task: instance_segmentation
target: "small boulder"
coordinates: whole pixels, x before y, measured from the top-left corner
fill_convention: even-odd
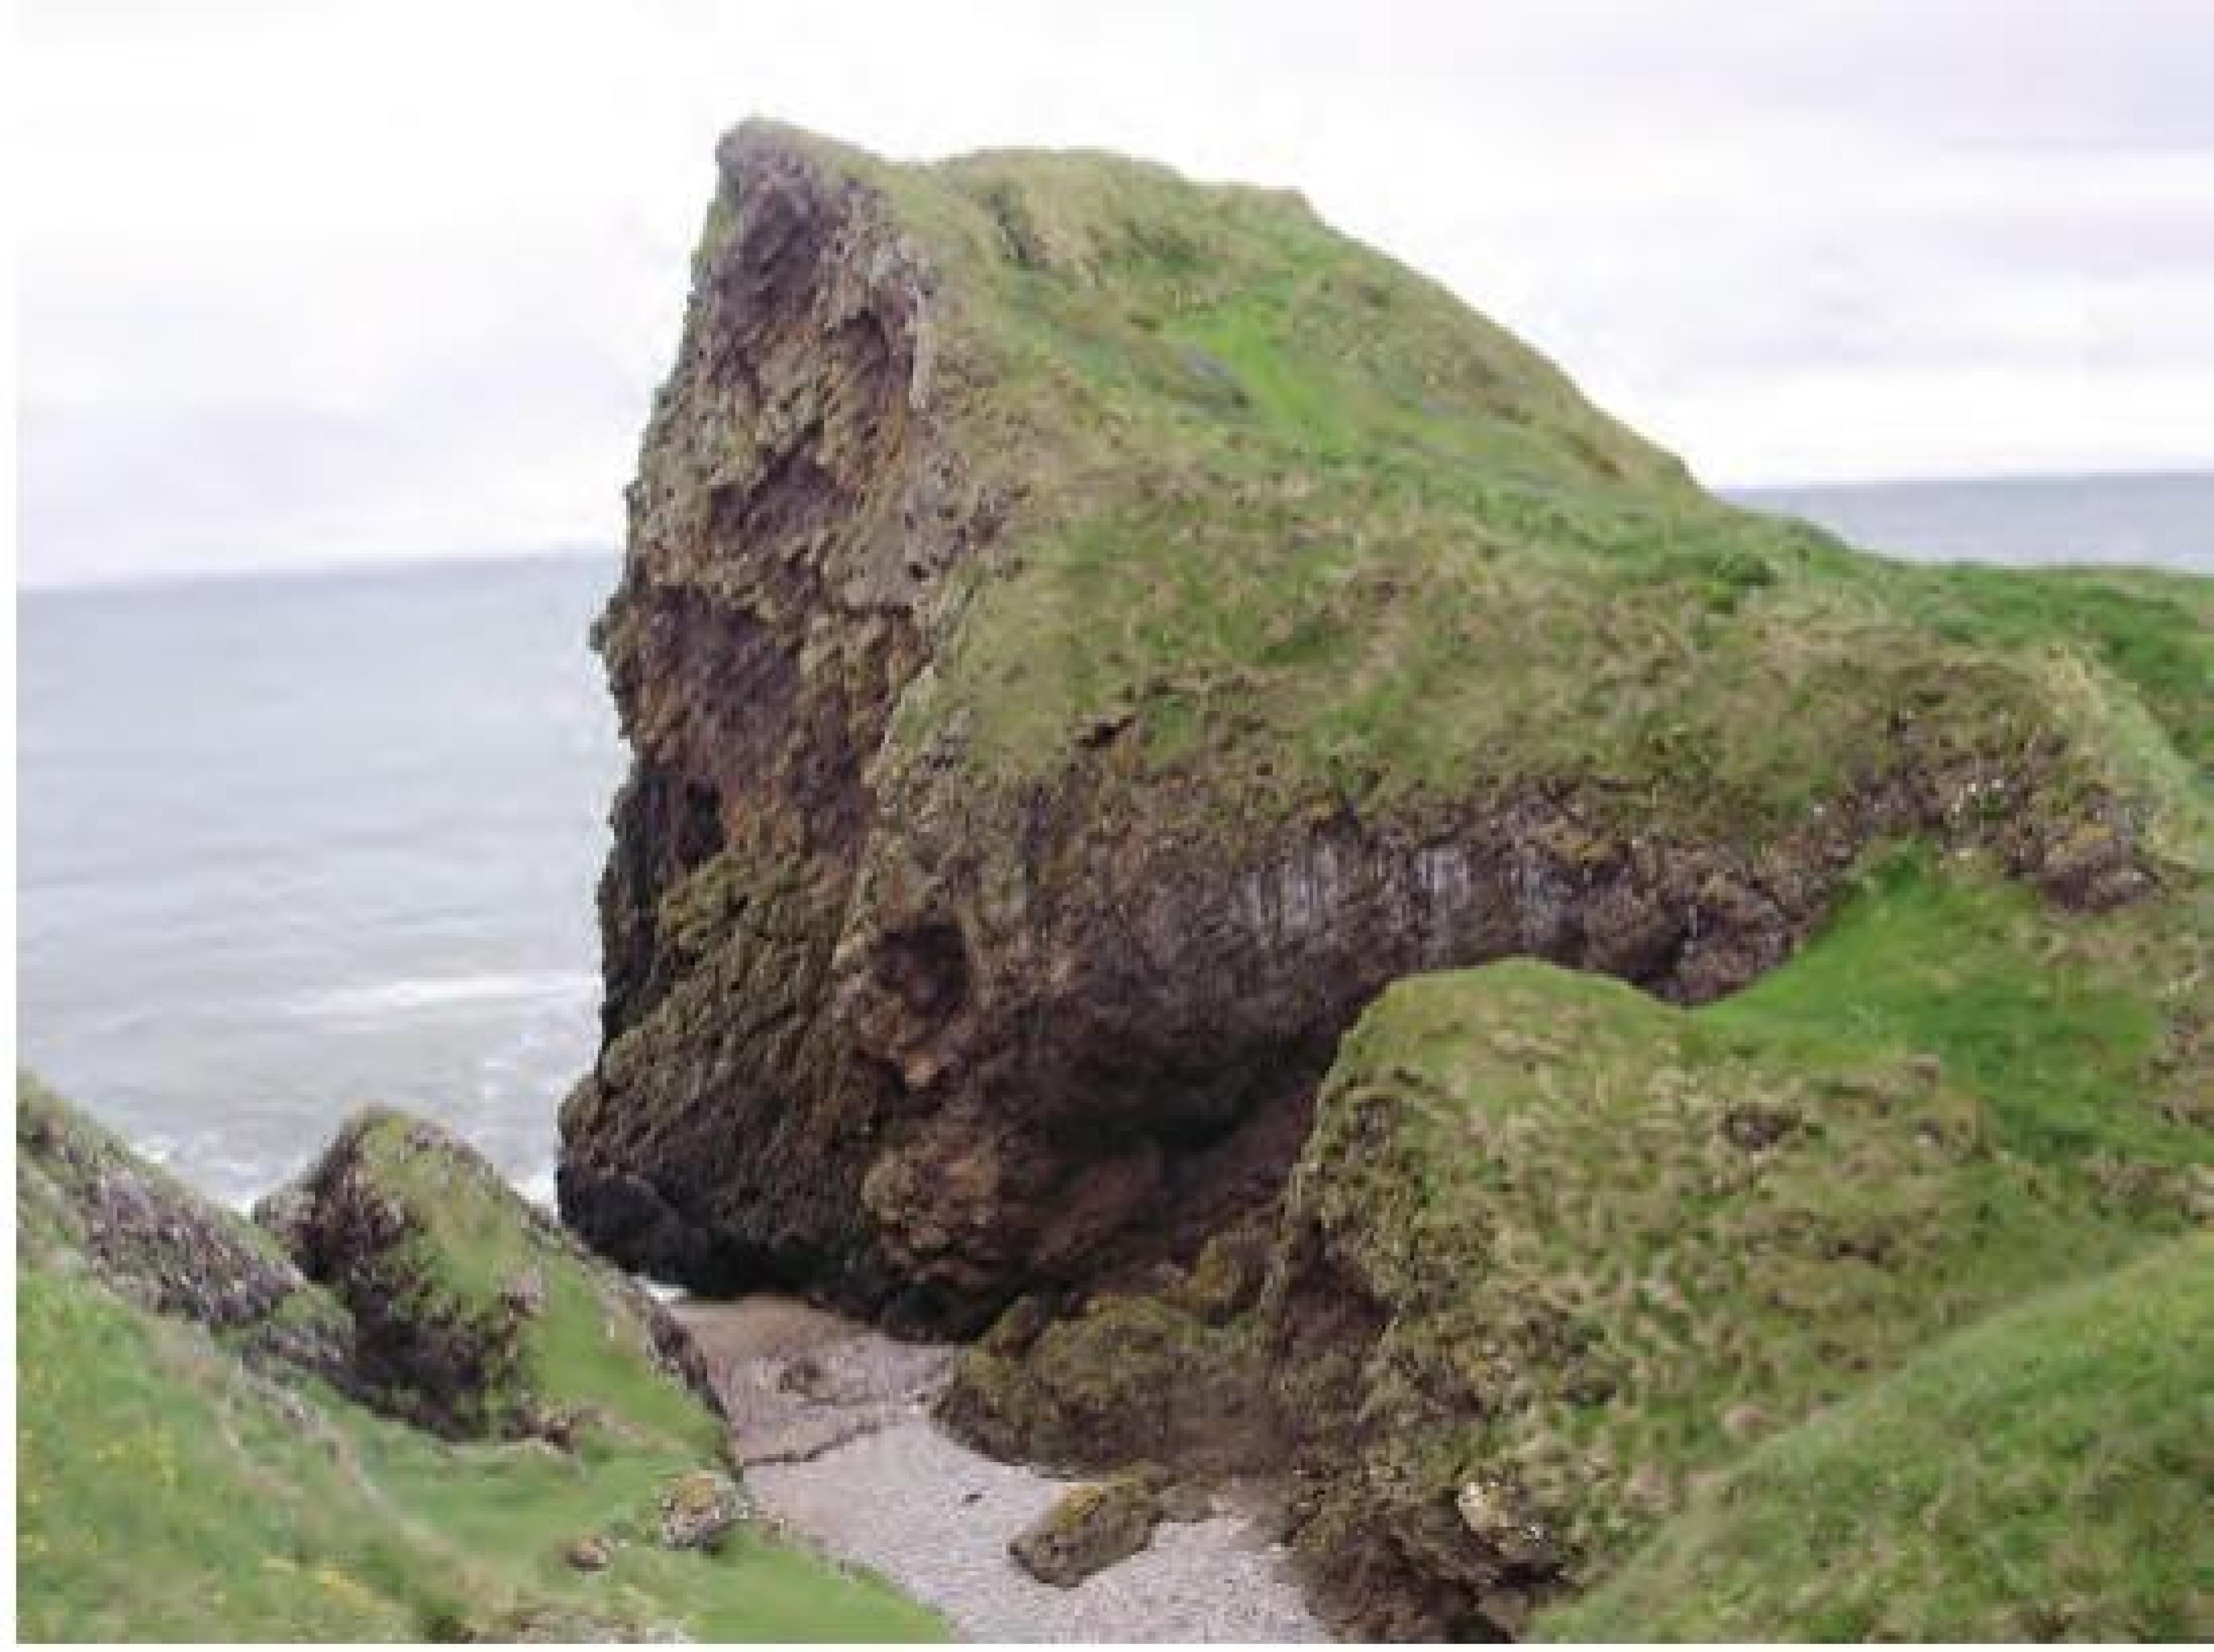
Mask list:
[[[609,1544],[602,1538],[587,1534],[571,1542],[564,1551],[564,1560],[574,1569],[587,1573],[602,1571],[611,1563],[612,1554]]]
[[[1136,1477],[1128,1477],[1079,1487],[1069,1492],[1010,1544],[1010,1556],[1037,1580],[1059,1588],[1073,1588],[1094,1574],[1146,1548],[1163,1515],[1159,1490],[1149,1480]]]
[[[729,1533],[749,1512],[749,1502],[742,1488],[729,1476],[713,1470],[699,1470],[682,1475],[665,1485],[659,1498],[661,1539],[665,1547],[676,1550],[717,1550]]]
[[[1466,1530],[1503,1563],[1514,1567],[1535,1568],[1550,1566],[1557,1560],[1552,1543],[1542,1525],[1530,1517],[1516,1489],[1503,1480],[1482,1477],[1462,1484],[1455,1497],[1455,1507]]]

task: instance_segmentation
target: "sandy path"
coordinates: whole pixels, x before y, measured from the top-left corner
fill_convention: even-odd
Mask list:
[[[1327,1638],[1302,1601],[1281,1554],[1246,1514],[1229,1509],[1205,1521],[1162,1525],[1149,1549],[1067,1590],[1037,1582],[1007,1557],[1007,1542],[1075,1484],[984,1457],[944,1434],[926,1413],[951,1350],[902,1343],[791,1301],[761,1297],[734,1304],[672,1304],[701,1344],[731,1416],[733,1452],[761,1509],[833,1555],[877,1571],[944,1614],[964,1638],[996,1642],[1142,1641],[1286,1642]]]

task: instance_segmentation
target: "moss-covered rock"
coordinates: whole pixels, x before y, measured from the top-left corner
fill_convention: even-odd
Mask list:
[[[15,1596],[19,1633],[37,1641],[913,1640],[942,1633],[937,1619],[878,1585],[725,1520],[737,1490],[712,1460],[720,1446],[717,1417],[645,1356],[617,1298],[596,1291],[587,1316],[575,1276],[537,1253],[543,1294],[521,1349],[532,1393],[595,1407],[566,1452],[537,1440],[450,1441],[354,1403],[346,1387],[385,1401],[394,1390],[354,1381],[349,1315],[254,1229],[149,1166],[67,1104],[21,1078],[18,1100]],[[447,1147],[415,1143],[376,1172],[397,1203],[437,1193],[449,1241],[503,1267],[530,1241],[500,1231],[515,1210],[474,1191],[474,1172],[416,1162]],[[710,1491],[681,1500],[688,1547],[664,1547],[662,1487]],[[322,1322],[309,1359],[272,1321]],[[355,1146],[377,1159],[387,1143]]]
[[[908,1322],[971,1330],[1024,1291],[1084,1293],[1272,1209],[1336,1039],[1379,988],[1404,974],[1523,954],[1618,976],[1679,1001],[1707,1001],[1772,969],[1824,915],[1864,847],[1893,834],[1981,847],[2059,902],[2098,909],[2174,890],[2205,847],[2187,753],[2206,750],[2207,594],[2182,578],[1931,573],[1858,557],[1813,529],[1730,509],[1579,395],[1557,370],[1416,274],[1327,229],[1295,196],[1190,184],[1160,168],[1097,155],[997,154],[906,168],[758,122],[725,139],[680,350],[641,451],[624,576],[597,633],[634,759],[600,897],[608,983],[602,1050],[563,1113],[562,1208],[605,1251],[710,1291],[792,1284]]]
[[[1287,1196],[1280,1251],[1263,1307],[1269,1369],[1300,1472],[1294,1540],[1338,1614],[1369,1634],[1521,1633],[1536,1606],[1596,1582],[1750,1447],[1832,1405],[1949,1331],[2059,1281],[2111,1266],[2194,1220],[2191,1190],[2211,1159],[2204,1132],[2167,1117],[2153,1086],[2177,1066],[2206,1078],[2191,985],[2205,963],[2207,933],[2145,911],[2087,921],[2050,913],[1972,865],[1937,872],[1911,857],[1875,875],[1842,921],[1808,955],[1740,1000],[1687,1013],[1610,982],[1524,962],[1410,979],[1385,992],[1345,1042]],[[2125,1158],[2144,1173],[2120,1195],[2107,1167]],[[1787,1617],[1737,1628],[1764,1637],[1802,1631]]]
[[[264,1208],[309,1275],[325,1284],[352,1313],[356,1374],[382,1407],[449,1435],[534,1435],[565,1445],[611,1415],[644,1403],[664,1411],[671,1383],[688,1383],[701,1405],[717,1406],[695,1351],[676,1322],[642,1289],[596,1260],[544,1214],[518,1196],[480,1155],[437,1126],[394,1112],[372,1110],[351,1120],[300,1184]]]
[[[1146,1548],[1164,1516],[1158,1485],[1143,1475],[1127,1475],[1071,1490],[1008,1545],[1010,1555],[1031,1576],[1055,1587],[1069,1588]]]
[[[959,1358],[937,1404],[937,1415],[952,1431],[995,1455],[1075,1468],[1117,1467],[1159,1459],[1202,1469],[1231,1469],[1270,1458],[1274,1441],[1256,1346],[1245,1325],[1214,1326],[1159,1296],[1110,1294],[1096,1297],[1072,1317],[1049,1320],[1028,1337],[1010,1334],[1006,1321]],[[1028,1318],[1037,1311],[1018,1304],[1007,1319]]]

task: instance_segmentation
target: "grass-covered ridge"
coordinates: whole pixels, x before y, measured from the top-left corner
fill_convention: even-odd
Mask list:
[[[31,1267],[18,1273],[17,1630],[32,1640],[419,1640],[456,1637],[590,1639],[679,1634],[698,1640],[920,1639],[942,1633],[932,1617],[876,1585],[748,1535],[713,1556],[663,1551],[653,1539],[657,1487],[701,1460],[688,1443],[661,1437],[593,1444],[569,1459],[535,1445],[450,1445],[323,1394],[295,1394],[255,1378],[195,1328],[131,1308],[90,1279]],[[562,1559],[566,1545],[592,1532],[615,1539],[608,1570],[586,1576]]]
[[[1517,1627],[1535,1602],[1597,1586],[1752,1446],[1844,1401],[1941,1339],[2062,1282],[2097,1276],[2214,1214],[2214,1163],[2204,1106],[2214,1081],[2203,1038],[2210,936],[2202,917],[2156,908],[2085,918],[2059,913],[1979,864],[1909,853],[1876,863],[1833,923],[1797,958],[1736,998],[1685,1013],[1612,982],[1525,962],[1407,979],[1385,992],[1345,1042],[1287,1198],[1283,1257],[1268,1311],[1287,1416],[1308,1429],[1314,1475],[1302,1547],[1355,1597],[1379,1576],[1447,1581],[1496,1627]],[[1776,1588],[1734,1617],[1679,1601],[1685,1632],[1756,1639],[1834,1634],[1839,1624]],[[2146,1622],[2177,1620],[2189,1567],[2168,1567],[2131,1599]],[[2201,1248],[2167,1287],[2203,1319],[2214,1283]],[[2067,1597],[2058,1555],[2024,1557],[2013,1584]],[[1739,1531],[1763,1525],[1756,1475],[1728,1505]],[[1637,1608],[1563,1631],[1651,1631]],[[2062,1477],[2025,1430],[2021,1475]],[[2187,1476],[2169,1443],[2140,1465],[2147,1475]],[[1948,1618],[1897,1633],[1997,1632]],[[1902,1529],[1902,1566],[1936,1563]],[[2146,1507],[2168,1508],[2178,1488],[2147,1484]],[[1349,1339],[1342,1314],[1355,1303],[1369,1329]]]
[[[1750,1454],[1592,1597],[1547,1616],[1538,1627],[1549,1637],[1579,1641],[1764,1639],[1782,1632],[1822,1640],[1979,1641],[2039,1639],[2203,1642],[2214,1634],[2214,1543],[2206,1534],[2206,1503],[2214,1479],[2214,1410],[2206,1365],[2214,1344],[2214,1243],[2203,1235],[2177,1241],[2128,1268],[2037,1299],[1936,1345],[1891,1378]]]
[[[685,1638],[697,1640],[937,1639],[943,1625],[887,1588],[783,1545],[744,1523],[714,1552],[665,1547],[659,1533],[664,1494],[714,1463],[717,1419],[637,1352],[637,1328],[616,1298],[571,1300],[554,1276],[523,1361],[538,1407],[578,1406],[566,1447],[543,1439],[446,1441],[350,1401],[321,1380],[242,1362],[230,1331],[211,1331],[192,1317],[245,1276],[157,1313],[133,1282],[129,1297],[109,1287],[115,1268],[86,1238],[111,1217],[64,1196],[51,1144],[120,1152],[103,1132],[28,1081],[19,1093],[19,1135],[29,1113],[37,1139],[19,1159],[17,1306],[17,1630],[26,1639],[336,1640]],[[436,1239],[468,1247],[437,1264],[457,1289],[529,1251],[457,1174],[431,1190],[448,1202]],[[313,1286],[298,1288],[320,1303],[303,1321],[343,1337],[346,1311]],[[578,1570],[566,1552],[586,1538],[603,1546],[604,1569]],[[163,1178],[166,1209],[190,1215],[199,1202]],[[421,1153],[400,1153],[401,1177],[429,1175]],[[245,1226],[210,1210],[220,1228]]]
[[[2204,583],[2125,572],[1917,571],[1856,554],[1807,526],[1728,507],[1696,487],[1679,465],[1594,409],[1555,368],[1432,282],[1330,229],[1294,195],[1191,184],[1159,168],[1098,154],[1000,153],[906,168],[786,132],[824,167],[878,190],[935,269],[930,395],[973,467],[1004,481],[1015,509],[994,554],[964,574],[944,605],[945,648],[908,694],[897,728],[909,743],[958,728],[978,774],[1049,779],[1101,727],[1134,726],[1150,766],[1205,774],[1212,798],[1237,796],[1249,823],[1285,817],[1322,796],[1371,806],[1412,796],[1457,800],[1567,786],[1617,820],[1761,841],[1905,767],[2032,774],[2057,810],[2105,788],[2128,798],[2169,850],[2196,854],[2209,736],[2205,686],[2214,675],[2214,603]]]

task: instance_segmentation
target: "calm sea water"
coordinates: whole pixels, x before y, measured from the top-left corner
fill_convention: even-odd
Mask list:
[[[592,900],[622,752],[586,629],[617,572],[613,557],[437,566],[27,595],[19,603],[19,1031],[21,1060],[192,1181],[235,1202],[249,1199],[309,1158],[352,1107],[377,1099],[445,1120],[535,1191],[549,1189],[558,1098],[590,1062],[596,1037],[597,947]]]
[[[586,627],[615,576],[614,559],[578,558],[26,595],[20,602],[19,1027],[22,1059],[138,1143],[207,1190],[242,1203],[307,1160],[353,1106],[383,1100],[445,1120],[534,1192],[549,1188],[558,1099],[590,1061],[596,1036],[597,948],[591,903],[622,755]],[[1897,554],[2036,562],[2134,560],[2214,572],[2214,476],[1765,492],[1746,502],[1817,517],[1858,541]]]
[[[1807,517],[1862,548],[1916,560],[1982,561],[2021,565],[2096,564],[2158,565],[2214,574],[2214,473],[1997,480],[1941,480],[1739,491],[1730,496],[1757,509]]]

